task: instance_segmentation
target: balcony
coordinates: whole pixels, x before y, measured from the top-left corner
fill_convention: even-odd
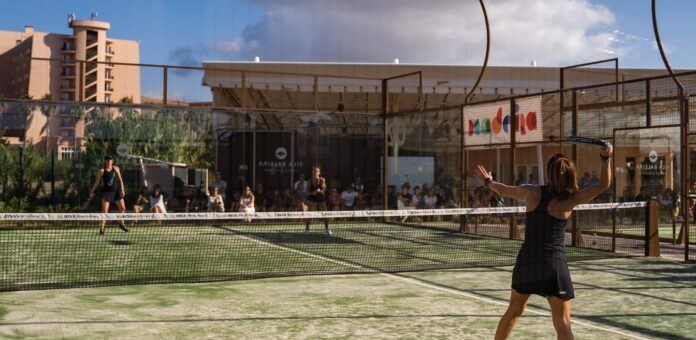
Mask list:
[[[77,90],[75,88],[73,85],[69,84],[61,84],[60,89],[63,91],[68,91],[72,92]]]
[[[112,47],[108,46],[106,48],[106,54],[111,55],[115,55],[115,52]]]
[[[97,78],[96,73],[93,73],[85,77],[85,83],[87,86],[91,85],[97,81]]]
[[[76,62],[77,61],[73,58],[63,58],[62,60],[62,64],[65,65],[74,65]]]
[[[105,74],[105,79],[108,81],[110,81],[114,79],[114,76],[112,74],[108,73]]]
[[[64,45],[63,45],[61,49],[62,52],[67,53],[75,53],[76,51],[74,46]]]
[[[63,71],[60,75],[63,78],[74,78],[75,76],[75,72],[68,72]]]
[[[104,91],[107,92],[113,92],[113,87],[112,87],[108,84],[106,84],[104,88]]]

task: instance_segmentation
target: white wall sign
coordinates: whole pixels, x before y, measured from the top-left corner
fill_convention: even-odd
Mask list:
[[[510,114],[510,101],[506,100],[488,104],[465,106],[463,112],[465,123],[465,146],[510,143],[510,134],[512,126],[512,120]],[[541,96],[526,98],[515,100],[515,113],[517,117],[516,142],[537,142],[543,140],[542,117],[542,105]]]

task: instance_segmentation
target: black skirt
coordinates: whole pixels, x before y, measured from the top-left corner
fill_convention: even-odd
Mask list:
[[[518,255],[518,260],[513,270],[512,288],[519,293],[524,294],[536,294],[544,297],[549,296],[554,296],[566,300],[574,298],[574,291],[566,259],[562,258],[547,258],[536,261],[532,261],[528,259],[521,260]]]
[[[308,195],[307,196],[307,200],[313,203],[318,204],[324,203],[326,202],[325,195],[322,193],[312,193]]]
[[[117,187],[116,190],[112,191],[102,191],[102,200],[108,202],[112,203],[123,199],[120,188]]]

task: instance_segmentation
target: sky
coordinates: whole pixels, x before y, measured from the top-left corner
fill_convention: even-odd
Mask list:
[[[67,14],[75,11],[77,18],[89,18],[91,12],[98,12],[98,19],[111,22],[110,37],[140,41],[142,63],[197,65],[203,60],[252,60],[257,55],[263,61],[372,62],[390,62],[396,57],[403,63],[481,65],[484,53],[485,33],[481,12],[477,0],[147,0],[123,0],[115,1],[93,0],[0,0],[4,9],[0,14],[0,30],[22,30],[24,25],[33,25],[37,31],[68,33]],[[561,66],[618,56],[622,67],[663,68],[654,42],[649,0],[487,0],[492,30],[491,65],[526,66],[534,60],[540,66]],[[662,39],[674,68],[696,68],[696,43],[687,32],[696,31],[696,23],[690,18],[696,11],[696,0],[658,0],[658,10]]]

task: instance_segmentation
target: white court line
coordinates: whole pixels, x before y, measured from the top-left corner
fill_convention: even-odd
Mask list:
[[[230,228],[229,230],[234,230],[237,234],[254,242],[296,253],[349,267],[364,270],[402,281],[418,285],[432,289],[446,292],[493,304],[503,306],[507,308],[508,304],[502,302],[472,294],[450,288],[442,287],[424,282],[413,278],[405,277],[383,272],[367,267],[326,257],[279,245],[244,235],[238,231]],[[570,321],[574,324],[586,327],[604,331],[636,339],[647,340],[650,339],[633,334],[610,328],[603,327],[573,319]],[[524,309],[536,315],[551,316],[550,312],[541,311],[529,308]]]

